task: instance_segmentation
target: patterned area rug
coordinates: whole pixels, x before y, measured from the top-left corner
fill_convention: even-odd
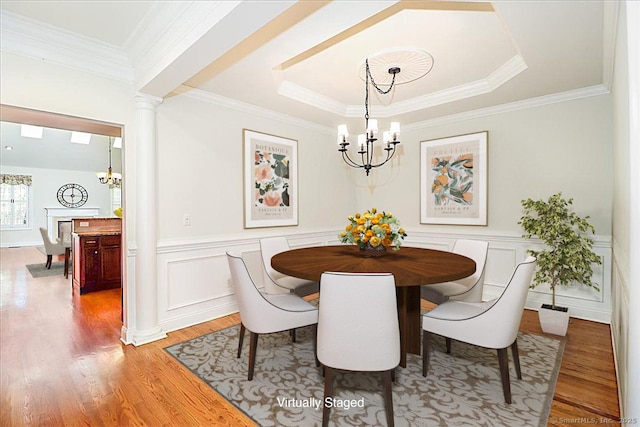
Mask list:
[[[511,361],[512,405],[504,402],[496,352],[453,341],[451,354],[445,354],[444,338],[435,337],[428,378],[421,377],[421,356],[408,355],[407,367],[396,369],[396,381],[393,385],[394,416],[396,426],[546,426],[564,347],[564,340],[520,333],[518,341],[523,379],[518,381]],[[262,426],[313,426],[321,424],[324,383],[320,368],[315,367],[311,327],[302,328],[297,331],[297,341],[292,344],[288,332],[260,336],[253,381],[247,381],[249,332],[245,338],[241,359],[236,358],[239,327],[233,326],[164,349],[203,381]],[[335,377],[333,406],[330,426],[386,425],[380,376],[376,374],[338,372]]]
[[[30,273],[33,278],[47,277],[60,275],[60,276],[64,275],[64,262],[52,262],[51,268],[47,269],[44,262],[40,264],[30,264],[26,266]],[[69,272],[71,272],[71,264],[69,267]]]

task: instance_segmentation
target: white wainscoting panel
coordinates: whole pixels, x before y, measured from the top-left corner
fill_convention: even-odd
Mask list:
[[[227,264],[226,254],[219,254],[172,260],[166,262],[167,272],[167,311],[177,310],[198,303],[205,303],[209,301],[231,295],[233,293],[220,278],[210,275],[214,271],[223,271]]]
[[[255,236],[244,235],[233,237],[159,242],[157,259],[158,267],[158,318],[160,326],[165,332],[169,332],[237,312],[237,303],[234,295],[226,256],[226,252],[230,250],[241,254],[257,286],[262,289],[262,266],[259,248],[259,239],[266,236]],[[337,236],[337,232],[332,231],[314,233],[303,233],[286,236],[292,248],[325,245]]]
[[[500,293],[504,287],[504,285],[510,281],[515,266],[520,258],[518,253],[518,249],[513,247],[507,247],[495,243],[489,247],[485,269],[485,282],[484,286],[488,288],[491,286],[499,287],[498,291],[494,292],[496,295]],[[485,289],[485,294],[488,292]]]
[[[237,312],[237,306],[231,285],[225,251],[232,250],[242,254],[258,286],[262,287],[262,267],[259,250],[259,239],[267,236],[244,234],[240,236],[226,236],[222,238],[158,242],[158,315],[160,326],[167,332]],[[489,250],[483,299],[487,300],[499,296],[511,277],[515,266],[526,258],[528,249],[538,248],[540,244],[511,234],[473,234],[429,233],[419,230],[408,230],[409,236],[404,245],[449,251],[457,238],[485,240],[489,242]],[[582,286],[564,288],[557,293],[557,304],[569,307],[572,316],[606,323],[611,323],[611,239],[607,236],[596,236],[594,251],[602,257],[603,265],[594,269],[594,280],[600,285],[601,293]],[[337,236],[340,230],[324,230],[316,232],[289,234],[285,236],[292,248],[339,244]],[[551,297],[547,288],[540,287],[529,291],[526,308],[538,309],[541,304],[550,302]]]

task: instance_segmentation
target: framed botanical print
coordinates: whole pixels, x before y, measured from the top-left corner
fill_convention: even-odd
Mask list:
[[[488,131],[425,141],[421,141],[420,161],[421,167],[421,184],[420,188],[421,210],[421,223],[428,224],[481,225],[487,225],[487,155]]]
[[[244,129],[243,134],[244,180],[244,228],[284,226],[298,225],[297,158],[297,141],[281,137]]]

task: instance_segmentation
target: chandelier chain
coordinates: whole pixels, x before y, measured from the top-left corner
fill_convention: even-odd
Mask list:
[[[368,59],[365,60],[366,68],[366,74],[371,80],[372,85],[375,87],[379,94],[384,95],[388,94],[393,88],[395,80],[396,75],[397,73],[395,72],[391,73],[392,75],[392,80],[389,87],[386,91],[381,89],[376,83],[374,79],[372,74],[371,74],[368,62]]]
[[[375,81],[373,76],[370,71],[367,57],[365,60],[365,109],[365,119],[368,125],[369,115],[369,80],[378,93],[382,95],[386,95],[393,89],[395,81],[396,76],[396,72],[392,72],[392,80],[387,90],[384,90],[379,87]]]

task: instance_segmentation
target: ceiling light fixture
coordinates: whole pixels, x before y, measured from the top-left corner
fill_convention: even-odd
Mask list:
[[[84,144],[89,144],[91,139],[91,134],[89,133],[80,132],[72,131],[71,133],[71,137],[70,141],[73,143]]]
[[[380,167],[385,164],[394,156],[396,145],[400,143],[399,138],[400,130],[400,126],[399,122],[392,122],[389,131],[383,132],[383,142],[387,145],[383,148],[387,152],[386,158],[383,162],[376,164],[372,164],[374,149],[374,142],[377,141],[376,134],[378,133],[377,120],[369,118],[369,79],[374,88],[382,95],[388,94],[393,89],[397,74],[401,71],[400,67],[392,67],[388,68],[388,73],[392,75],[392,80],[387,90],[382,90],[376,83],[370,71],[368,59],[365,59],[365,121],[366,133],[358,135],[358,149],[357,153],[361,155],[361,163],[356,162],[349,157],[347,150],[349,133],[346,124],[338,125],[338,143],[340,147],[338,151],[342,153],[343,160],[351,167],[360,168],[364,168],[367,176],[372,168]]]
[[[107,172],[100,172],[96,173],[98,179],[101,184],[107,184],[114,187],[120,187],[122,178],[121,174],[112,172],[111,154],[112,150],[112,137],[109,137],[109,164]]]
[[[34,138],[38,139],[42,139],[43,135],[43,128],[39,126],[37,126],[22,124],[21,127],[21,136],[24,137]]]

